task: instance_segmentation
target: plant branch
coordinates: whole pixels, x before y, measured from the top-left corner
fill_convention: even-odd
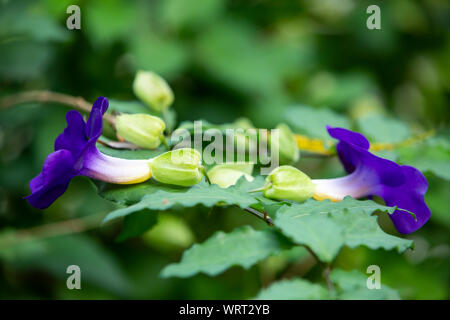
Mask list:
[[[319,259],[317,256],[308,246],[304,245],[304,246],[307,250],[317,261],[319,263],[324,266],[323,277],[325,278],[329,291],[332,292],[334,291],[334,286],[330,278],[330,275],[331,269],[330,265],[326,264],[319,260]]]
[[[329,265],[324,269],[323,274],[323,275],[327,283],[328,288],[330,292],[334,292],[334,287],[333,283],[330,278],[331,267]]]
[[[252,208],[248,207],[249,208],[245,208],[244,210],[252,214],[265,222],[270,226],[273,226],[273,221],[269,215],[264,211],[265,212],[261,212]]]
[[[11,234],[5,234],[5,239],[0,239],[0,247],[5,246],[9,246],[27,241],[65,235],[84,232],[98,227],[105,214],[102,213],[74,219],[67,220],[29,228],[27,229],[18,230]]]
[[[33,91],[29,91],[11,95],[4,97],[0,100],[0,109],[11,107],[11,106],[29,102],[40,102],[44,103],[47,102],[63,104],[77,109],[82,111],[89,112],[91,111],[92,104],[87,101],[81,97],[77,97],[65,94],[59,93],[43,90],[37,90]],[[105,114],[104,117],[110,124],[115,125],[115,117],[109,114]]]

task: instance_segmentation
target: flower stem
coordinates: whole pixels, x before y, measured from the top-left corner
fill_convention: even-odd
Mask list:
[[[334,287],[333,283],[330,278],[331,267],[329,265],[324,269],[323,274],[323,275],[327,283],[328,288],[331,293],[334,292]]]
[[[247,191],[248,193],[252,193],[261,192],[265,190],[270,188],[272,184],[273,183],[269,183],[269,184],[263,186],[259,188]]]
[[[166,151],[170,151],[171,150],[169,145],[168,144],[166,139],[164,135],[162,133],[160,136],[160,139],[162,143],[165,147],[168,150]]]
[[[79,110],[86,112],[90,112],[93,105],[81,97],[76,97],[65,94],[59,93],[43,90],[36,90],[34,91],[28,91],[20,93],[7,96],[0,99],[0,109],[7,108],[19,104],[30,102],[44,102],[57,103],[70,106]],[[103,114],[104,119],[114,126],[115,124],[115,117],[109,114]]]
[[[207,174],[207,172],[204,166],[201,166],[200,169],[203,174],[205,178],[207,183],[210,185],[212,184]]]

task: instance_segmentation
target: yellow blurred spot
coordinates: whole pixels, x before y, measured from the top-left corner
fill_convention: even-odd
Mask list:
[[[300,150],[307,151],[313,153],[325,155],[331,155],[332,153],[331,151],[326,148],[324,143],[322,140],[315,138],[310,138],[304,135],[297,134],[293,134],[296,141],[297,145]]]
[[[435,130],[429,130],[429,131],[404,140],[400,142],[396,143],[371,143],[370,151],[374,151],[393,150],[397,148],[402,147],[408,146],[413,144],[421,142],[427,139],[435,134]]]

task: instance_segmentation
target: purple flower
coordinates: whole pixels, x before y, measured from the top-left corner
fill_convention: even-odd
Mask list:
[[[102,132],[102,117],[108,107],[108,99],[100,96],[94,104],[90,113],[87,124],[78,111],[72,110],[66,113],[67,128],[56,138],[54,146],[55,151],[48,156],[44,163],[42,170],[29,184],[32,194],[26,197],[29,203],[34,207],[44,209],[51,205],[55,200],[65,192],[72,178],[76,176],[81,175],[112,183],[123,184],[137,183],[147,180],[151,175],[148,160],[127,160],[108,156],[100,153],[96,147],[96,142]]]
[[[426,223],[431,214],[425,202],[424,197],[428,187],[427,180],[420,171],[410,166],[397,164],[389,160],[378,157],[369,152],[370,143],[362,134],[341,128],[327,127],[328,133],[339,141],[336,147],[340,159],[345,169],[350,175],[341,178],[312,180],[316,186],[314,197],[319,200],[327,198],[336,201],[340,201],[346,196],[357,198],[375,195],[383,198],[387,206],[397,206],[400,210],[396,210],[390,217],[399,233],[407,234],[416,231]],[[409,213],[403,210],[411,211],[416,215],[416,219]]]

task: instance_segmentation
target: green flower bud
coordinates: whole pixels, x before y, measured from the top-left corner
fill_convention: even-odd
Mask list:
[[[249,129],[254,127],[253,123],[247,118],[243,117],[240,117],[233,122],[233,126],[236,128]]]
[[[271,172],[266,179],[266,185],[262,190],[265,197],[280,200],[290,200],[300,202],[302,202],[312,197],[314,193],[315,186],[309,177],[298,169],[291,166],[280,166]]]
[[[181,148],[164,153],[152,159],[150,164],[152,175],[159,182],[181,186],[191,186],[197,184],[203,178],[203,169],[201,161],[201,155],[197,150],[189,148]]]
[[[279,160],[280,164],[292,164],[298,161],[300,154],[294,135],[288,125],[282,123],[277,126],[276,129],[279,129],[279,138],[278,142],[279,146]]]
[[[165,125],[164,121],[157,117],[145,114],[122,114],[116,117],[116,128],[117,134],[127,141],[144,148],[153,149],[158,147],[161,142],[161,137],[165,129]]]
[[[160,113],[168,109],[174,100],[174,96],[172,90],[164,79],[158,75],[152,72],[138,71],[135,77],[133,84],[133,90],[136,96],[154,110]]]
[[[237,163],[228,163],[217,165],[210,169],[207,174],[209,179],[211,183],[216,184],[223,188],[227,188],[232,185],[236,184],[236,183],[243,175],[248,181],[252,181],[254,179],[251,175],[253,169],[254,163],[235,162]]]

